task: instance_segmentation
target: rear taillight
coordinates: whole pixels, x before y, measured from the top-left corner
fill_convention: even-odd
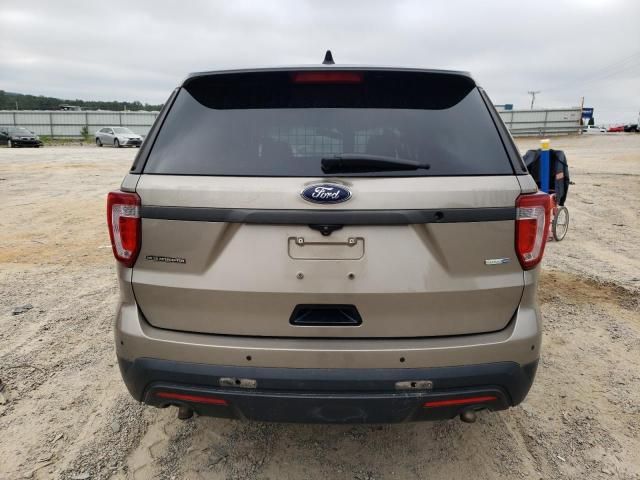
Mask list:
[[[485,396],[479,396],[459,398],[441,400],[429,401],[424,403],[422,407],[429,408],[442,407],[455,406],[484,403],[496,401],[498,397],[491,395],[487,395]]]
[[[193,403],[224,406],[228,406],[228,402],[224,399],[216,397],[205,396],[201,395],[196,395],[173,392],[160,391],[155,393],[155,397],[156,396],[163,399],[176,400]]]
[[[515,244],[518,257],[523,269],[528,270],[534,268],[542,259],[549,229],[551,210],[551,196],[545,193],[540,192],[533,194],[520,195],[516,202],[516,223]]]
[[[141,239],[140,198],[136,193],[132,193],[117,191],[108,193],[107,204],[107,216],[109,231],[113,252],[116,259],[127,267],[132,267],[136,260],[140,249]]]

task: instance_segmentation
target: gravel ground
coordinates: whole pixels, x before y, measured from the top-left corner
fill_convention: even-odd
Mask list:
[[[281,425],[203,418],[177,421],[174,409],[158,410],[139,405],[129,397],[120,379],[112,345],[111,324],[117,296],[114,266],[104,219],[105,191],[116,188],[137,150],[84,147],[54,147],[37,150],[0,150],[0,378],[6,386],[0,401],[0,479],[147,479],[224,479],[338,478],[367,480],[393,478],[570,479],[640,479],[640,256],[638,252],[640,221],[640,135],[615,134],[553,139],[553,146],[567,152],[574,182],[568,200],[572,223],[565,241],[548,245],[541,282],[541,301],[545,320],[543,357],[534,387],[523,405],[505,412],[481,415],[475,424],[464,424],[457,420],[436,423],[372,426]],[[539,144],[533,138],[518,141],[522,152]]]

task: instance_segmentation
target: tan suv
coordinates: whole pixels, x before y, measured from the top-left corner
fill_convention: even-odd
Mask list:
[[[451,418],[473,421],[477,410],[501,410],[522,402],[532,384],[540,352],[541,320],[536,300],[537,268],[543,254],[549,223],[549,196],[539,192],[487,96],[467,73],[418,69],[327,66],[220,71],[191,74],[169,98],[118,191],[108,195],[108,220],[121,293],[114,334],[123,379],[135,399],[157,407],[179,406],[182,419],[193,414],[271,421],[316,422],[394,422]]]

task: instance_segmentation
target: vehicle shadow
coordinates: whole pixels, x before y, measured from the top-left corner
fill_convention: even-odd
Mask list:
[[[520,444],[505,421],[510,412],[492,414],[481,412],[475,424],[466,424],[457,419],[448,421],[381,425],[329,425],[275,424],[206,418],[196,418],[190,421],[189,431],[182,445],[177,445],[172,459],[167,460],[180,463],[184,478],[290,478],[321,479],[344,478],[367,479],[392,478],[511,478],[525,474],[533,475],[536,471],[530,458],[522,458]]]

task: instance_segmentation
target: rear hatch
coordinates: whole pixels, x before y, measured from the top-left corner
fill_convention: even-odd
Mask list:
[[[523,289],[523,275],[514,248],[515,204],[521,188],[484,98],[472,79],[462,74],[394,70],[331,70],[229,72],[190,77],[173,98],[163,124],[135,164],[141,174],[136,189],[142,203],[142,248],[132,274],[134,294],[145,319],[153,326],[172,330],[231,335],[283,337],[373,338],[445,336],[493,331],[504,328],[516,312]]]

